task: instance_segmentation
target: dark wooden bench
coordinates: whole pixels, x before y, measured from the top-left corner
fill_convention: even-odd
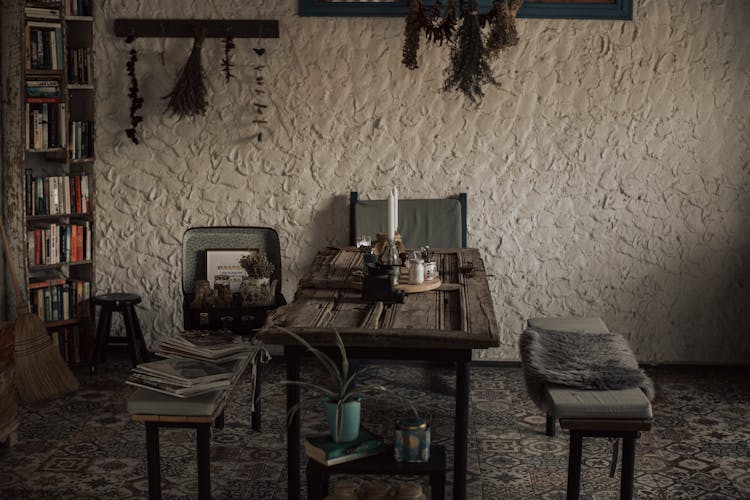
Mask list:
[[[649,400],[640,389],[630,389],[599,391],[579,389],[559,386],[547,386],[546,391],[548,406],[546,433],[550,436],[555,436],[556,420],[560,422],[560,427],[569,431],[570,435],[567,489],[567,500],[579,499],[582,455],[582,443],[584,437],[605,437],[623,440],[620,491],[620,499],[631,499],[633,495],[635,456],[635,443],[641,432],[651,430],[652,410]],[[609,331],[601,318],[536,318],[528,321],[529,326],[548,330],[580,332],[584,334],[604,333]]]

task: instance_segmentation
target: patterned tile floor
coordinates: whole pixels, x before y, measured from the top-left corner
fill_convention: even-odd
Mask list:
[[[122,383],[128,368],[126,360],[112,356],[107,366],[102,366],[94,376],[78,373],[83,388],[70,396],[50,402],[20,407],[20,438],[15,447],[0,449],[0,499],[105,499],[146,498],[145,433],[142,425],[129,421],[124,402],[131,389]],[[658,368],[649,371],[661,391],[655,403],[655,428],[639,440],[636,454],[636,497],[645,499],[720,498],[750,498],[750,374],[747,370],[710,368]],[[479,367],[472,372],[468,499],[564,499],[567,464],[567,434],[560,431],[555,439],[544,436],[544,418],[526,397],[520,367]],[[250,377],[245,377],[226,412],[226,428],[214,432],[212,443],[212,492],[215,499],[286,499],[286,481],[284,431],[284,388],[278,384],[284,375],[283,361],[273,359],[264,372],[263,399],[263,432],[251,432],[247,402],[250,389]],[[450,369],[426,369],[381,365],[372,370],[370,380],[399,388],[403,395],[419,402],[422,411],[433,416],[433,441],[445,445],[452,457],[453,380]],[[197,498],[194,432],[169,428],[161,432],[163,498],[182,499]],[[601,499],[618,498],[619,478],[608,477],[611,448],[606,439],[585,439],[581,498]],[[382,397],[364,399],[363,422],[375,432],[390,438],[394,419],[404,411],[396,402]],[[302,433],[309,433],[325,429],[320,411],[306,409]],[[303,374],[314,373],[314,366],[304,366]]]

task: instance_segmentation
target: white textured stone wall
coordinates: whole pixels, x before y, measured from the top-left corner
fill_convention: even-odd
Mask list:
[[[421,50],[421,68],[411,72],[400,65],[403,20],[382,18],[299,19],[295,2],[100,0],[96,29],[98,96],[97,143],[97,285],[100,291],[129,289],[145,296],[139,315],[147,333],[157,338],[181,323],[181,236],[188,227],[203,225],[265,225],[277,228],[282,240],[285,294],[289,299],[317,247],[347,242],[347,195],[351,189],[380,198],[395,183],[404,197],[439,197],[463,191],[469,194],[469,244],[480,248],[490,273],[503,346],[483,354],[488,359],[514,359],[524,318],[542,315],[601,315],[611,328],[627,335],[642,362],[747,362],[750,312],[750,144],[750,3],[745,0],[636,0],[635,22],[519,20],[521,43],[493,65],[500,87],[490,89],[478,110],[458,95],[440,93],[448,50]],[[205,117],[181,122],[164,114],[166,96],[191,47],[191,40],[166,39],[166,66],[161,65],[162,40],[139,39],[138,77],[145,102],[141,145],[132,145],[122,131],[128,127],[126,44],[113,36],[113,20],[120,17],[279,18],[282,38],[261,43],[271,54],[266,75],[271,129],[260,144],[253,140],[253,40],[237,40],[235,78],[226,85],[219,72],[221,41],[207,40],[203,59],[208,72],[210,107]]]

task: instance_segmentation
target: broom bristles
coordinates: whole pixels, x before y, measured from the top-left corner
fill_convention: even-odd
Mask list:
[[[79,383],[61,355],[58,349],[52,342],[41,319],[37,315],[30,313],[18,314],[15,324],[16,379],[19,395],[24,402],[34,402],[59,396],[78,389]]]

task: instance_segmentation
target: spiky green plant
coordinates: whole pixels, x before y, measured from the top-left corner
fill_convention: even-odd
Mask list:
[[[328,383],[315,383],[311,382],[286,380],[280,383],[287,385],[294,385],[307,388],[318,394],[326,396],[330,402],[337,402],[336,421],[337,435],[335,439],[339,439],[342,426],[341,421],[343,413],[343,404],[357,399],[362,394],[368,393],[385,392],[392,394],[409,405],[416,418],[420,418],[418,412],[410,401],[380,384],[354,384],[357,377],[363,374],[370,367],[364,367],[349,375],[349,361],[344,343],[338,331],[334,329],[334,335],[341,359],[339,363],[312,345],[302,337],[291,330],[277,327],[281,331],[289,335],[302,345],[323,365],[329,376]],[[288,415],[289,423],[304,402],[302,400],[290,409]]]

